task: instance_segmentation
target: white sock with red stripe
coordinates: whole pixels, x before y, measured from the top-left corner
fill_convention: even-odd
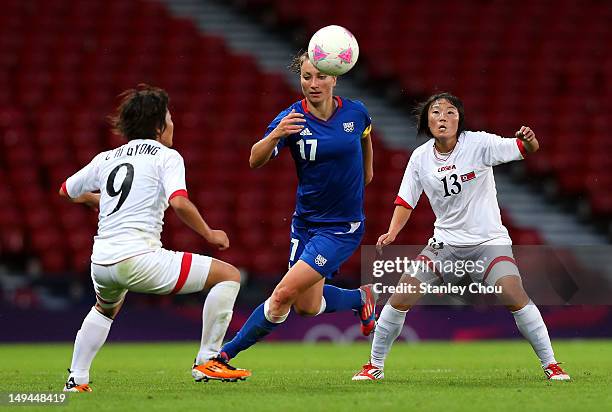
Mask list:
[[[528,304],[520,310],[512,312],[516,323],[519,330],[522,334],[530,343],[537,355],[543,367],[547,366],[551,363],[556,363],[551,343],[547,329],[539,310],[530,299]]]
[[[371,364],[381,369],[384,369],[384,363],[394,341],[398,337],[402,330],[406,315],[408,311],[403,311],[393,308],[390,304],[386,304],[381,311],[374,334],[370,360]]]
[[[201,364],[218,355],[224,337],[232,317],[234,304],[241,285],[234,281],[222,281],[211,288],[204,304],[203,311],[203,326],[200,349],[196,359],[196,364]]]
[[[93,307],[84,320],[80,329],[76,335],[69,378],[73,377],[76,384],[85,384],[89,383],[89,369],[94,358],[99,350],[105,342],[111,327],[113,320],[103,315]]]

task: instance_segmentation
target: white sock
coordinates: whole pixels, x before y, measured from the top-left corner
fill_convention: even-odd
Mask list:
[[[232,317],[234,304],[241,285],[234,281],[221,281],[211,288],[205,301],[203,309],[203,325],[200,349],[196,358],[196,363],[199,365],[216,356],[219,352],[224,337]]]
[[[523,308],[517,311],[512,312],[519,330],[522,334],[530,343],[537,355],[543,367],[547,366],[551,363],[556,363],[548,332],[540,312],[530,299],[528,304]]]
[[[287,318],[289,316],[290,310],[285,314],[284,315],[276,316],[269,313],[269,309],[270,299],[272,298],[268,298],[264,303],[264,315],[267,320],[272,323],[283,323]]]
[[[113,320],[103,315],[93,307],[84,320],[80,329],[77,333],[75,340],[70,376],[74,378],[75,383],[80,384],[84,384],[89,383],[89,371],[92,362],[97,353],[104,343],[108,335]]]
[[[322,295],[321,300],[321,302],[320,307],[318,313],[314,316],[317,316],[323,313],[325,313],[324,312],[326,308],[326,301],[324,297]]]
[[[381,369],[384,368],[384,362],[390,350],[393,343],[401,332],[406,317],[407,311],[401,311],[394,308],[389,304],[383,307],[374,332],[374,336],[371,351],[371,356],[370,360],[371,364]]]

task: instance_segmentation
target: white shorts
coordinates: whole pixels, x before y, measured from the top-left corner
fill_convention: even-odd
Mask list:
[[[91,275],[98,303],[104,308],[111,308],[121,303],[128,291],[141,293],[156,294],[186,294],[202,291],[206,282],[212,261],[211,257],[184,252],[176,252],[162,249],[156,251],[135,256],[111,265],[105,265],[91,264]]]
[[[417,270],[415,275],[422,283],[433,284],[448,283],[455,284],[461,281],[466,275],[470,277],[472,281],[492,286],[501,278],[505,276],[520,276],[518,268],[514,259],[511,244],[497,244],[493,241],[474,246],[452,246],[443,244],[430,240],[429,244],[416,259],[426,261],[430,270]],[[467,261],[474,262],[469,271],[465,269]],[[464,262],[462,270],[458,270],[457,262]]]

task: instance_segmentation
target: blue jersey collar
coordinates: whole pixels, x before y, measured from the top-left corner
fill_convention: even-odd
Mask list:
[[[309,115],[313,118],[319,121],[326,123],[332,120],[336,114],[343,105],[343,103],[342,99],[338,96],[333,96],[337,104],[337,106],[332,114],[328,120],[324,120],[319,118],[315,116],[309,111],[307,101],[306,99],[302,99],[301,102],[301,106],[305,114]]]

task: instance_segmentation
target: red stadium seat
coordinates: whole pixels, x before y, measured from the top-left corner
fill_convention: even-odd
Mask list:
[[[172,16],[161,2],[104,0],[52,2],[37,0],[27,3],[10,0],[0,18],[0,177],[9,189],[0,191],[0,248],[38,256],[45,270],[55,273],[71,269],[87,274],[92,237],[96,231],[95,213],[63,201],[56,195],[59,185],[100,151],[123,144],[125,140],[111,133],[106,118],[117,104],[119,91],[142,82],[156,83],[170,91],[175,130],[175,145],[185,159],[189,194],[212,226],[227,230],[233,248],[218,255],[251,271],[278,278],[286,271],[290,222],[295,200],[296,177],[292,159],[287,151],[260,171],[248,168],[250,146],[261,137],[272,116],[299,96],[282,74],[262,73],[252,56],[232,53],[222,38],[201,34],[192,21]],[[342,24],[353,30],[365,51],[360,62],[371,80],[391,80],[402,86],[409,95],[422,96],[445,88],[464,98],[470,124],[508,134],[525,122],[533,125],[542,141],[542,151],[525,162],[532,175],[556,177],[564,194],[588,194],[594,214],[612,217],[612,199],[600,189],[610,187],[610,157],[598,148],[607,134],[608,119],[592,109],[612,96],[603,86],[612,75],[612,60],[606,59],[603,39],[608,26],[605,2],[588,1],[578,7],[572,0],[559,0],[553,11],[538,2],[511,3],[491,2],[475,8],[462,1],[446,5],[454,17],[432,32],[430,22],[439,11],[434,4],[426,1],[379,0],[364,7],[348,0],[335,4],[317,1],[302,9],[282,0],[246,0],[244,4],[270,5],[280,23],[310,31],[328,23]],[[394,200],[410,153],[388,148],[375,135],[375,180],[366,190],[367,227],[364,242],[373,243],[388,227]],[[165,246],[183,250],[214,252],[169,211],[164,228]],[[423,245],[432,234],[434,217],[424,196],[398,241]],[[528,229],[512,229],[514,243],[540,243],[542,237]],[[546,28],[528,24],[544,12],[549,17]],[[590,155],[576,157],[576,132]],[[358,275],[358,258],[353,257],[342,270]],[[497,23],[501,20],[517,22],[510,32]],[[557,65],[562,55],[573,55],[567,64]],[[580,36],[564,23],[570,16]],[[473,24],[462,24],[468,17]]]

